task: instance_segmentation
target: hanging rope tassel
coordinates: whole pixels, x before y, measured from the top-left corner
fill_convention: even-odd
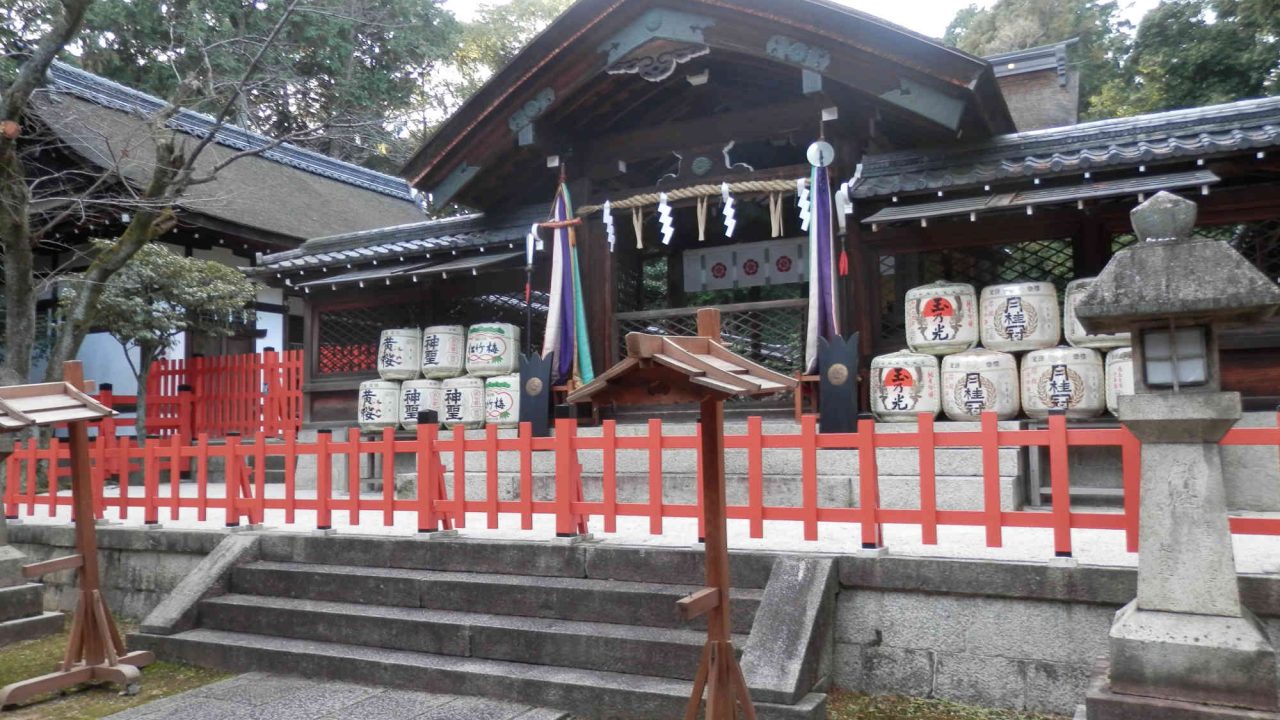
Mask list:
[[[783,232],[782,203],[782,194],[776,192],[769,195],[769,207],[771,227],[771,237],[777,238],[782,236]]]
[[[843,277],[848,275],[849,271],[849,264],[847,252],[843,247],[841,251],[838,262],[838,274]]]
[[[636,207],[631,209],[632,219],[636,240],[636,249],[644,249],[643,240],[643,212],[641,207]]]
[[[696,199],[696,210],[698,226],[698,242],[705,242],[708,202],[708,198],[704,196]]]

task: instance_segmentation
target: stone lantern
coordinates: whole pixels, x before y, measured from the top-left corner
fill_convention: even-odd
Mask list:
[[[1130,331],[1133,339],[1135,394],[1119,399],[1119,419],[1142,443],[1138,597],[1117,613],[1110,634],[1110,662],[1107,677],[1096,679],[1086,701],[1089,720],[1159,717],[1198,718],[1279,718],[1275,651],[1257,618],[1240,601],[1226,508],[1219,440],[1242,417],[1239,393],[1221,391],[1217,336],[1223,327],[1261,322],[1280,308],[1280,289],[1224,241],[1191,237],[1197,211],[1195,203],[1163,191],[1130,212],[1139,243],[1116,254],[1079,304],[1076,315],[1089,333]]]

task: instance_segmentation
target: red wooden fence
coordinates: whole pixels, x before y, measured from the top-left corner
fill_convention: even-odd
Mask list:
[[[283,352],[267,351],[263,353],[160,361],[152,368],[147,385],[146,425],[148,434],[172,435],[176,433],[190,438],[201,432],[219,438],[231,432],[249,435],[263,432],[270,436],[281,436],[296,432],[301,426],[302,403],[303,356],[301,349]]]
[[[420,531],[440,529],[446,520],[464,528],[467,513],[484,514],[486,527],[497,528],[500,514],[518,515],[522,529],[532,529],[534,515],[554,516],[557,533],[578,533],[586,516],[602,517],[605,533],[616,532],[618,517],[647,517],[651,534],[661,534],[665,518],[699,518],[699,504],[663,503],[663,450],[699,450],[698,435],[663,435],[661,420],[650,420],[647,434],[620,436],[613,421],[606,421],[599,436],[580,435],[573,420],[557,420],[555,437],[533,437],[527,424],[513,437],[500,437],[496,427],[468,438],[462,429],[440,433],[435,426],[420,425],[415,437],[397,439],[390,428],[380,436],[364,437],[354,427],[343,437],[321,432],[314,442],[300,442],[292,431],[280,440],[229,436],[224,443],[212,443],[203,432],[192,442],[178,434],[137,444],[131,438],[97,438],[91,452],[96,514],[115,507],[126,519],[131,509],[140,509],[146,522],[177,518],[181,509],[194,509],[198,520],[206,521],[210,510],[219,511],[228,525],[263,521],[268,511],[281,511],[284,523],[295,524],[298,510],[315,511],[315,528],[330,528],[335,513],[346,513],[350,524],[393,524],[397,513],[413,515]],[[1129,552],[1138,550],[1140,443],[1127,429],[1070,428],[1062,415],[1053,415],[1045,429],[1001,429],[994,414],[987,413],[976,430],[935,433],[933,416],[922,414],[914,431],[876,434],[874,421],[861,419],[856,433],[819,435],[814,416],[805,416],[798,432],[765,434],[760,418],[749,418],[745,433],[726,435],[726,449],[747,451],[747,504],[728,506],[728,518],[746,521],[751,538],[765,537],[765,521],[799,523],[805,540],[817,541],[819,523],[847,525],[865,547],[881,546],[883,525],[918,525],[924,544],[937,544],[939,526],[983,527],[987,546],[1002,547],[1005,528],[1042,528],[1052,532],[1055,554],[1070,555],[1073,529],[1123,531]],[[1070,508],[1067,453],[1070,447],[1113,446],[1121,449],[1124,496],[1122,509],[1081,511]],[[67,446],[56,440],[44,449],[25,442],[7,461],[6,516],[72,504],[70,494],[37,491],[37,467],[40,461],[56,465],[55,476],[67,475]],[[1000,448],[1048,448],[1052,498],[1049,511],[1001,509],[998,455]],[[983,502],[979,510],[938,509],[934,453],[938,448],[977,448],[981,450]],[[919,508],[912,509],[882,507],[874,450],[882,448],[916,449],[920,459]],[[857,506],[825,507],[818,502],[818,454],[834,450],[859,450]],[[763,453],[777,449],[800,450],[802,457],[801,489],[795,505],[769,505],[764,502]],[[382,455],[382,493],[376,497],[333,493],[332,458]],[[619,502],[617,490],[617,451],[647,451],[650,494],[646,502]],[[421,471],[416,498],[397,499],[394,494],[394,455],[411,453]],[[583,500],[579,451],[602,453],[602,498]],[[554,499],[533,498],[533,454],[554,453]],[[1280,447],[1280,427],[1232,429],[1221,444]],[[498,499],[498,452],[518,453],[518,498]],[[1280,535],[1279,517],[1231,517],[1230,528],[1237,534]],[[467,497],[467,453],[483,453],[486,465],[484,497]],[[264,497],[267,457],[283,457],[284,484],[279,497]],[[310,455],[317,468],[316,493],[296,489],[296,463]],[[210,460],[221,459],[226,469],[226,497],[209,496]],[[169,463],[192,470],[187,495],[181,493],[174,473],[161,480],[161,467]],[[358,462],[346,462],[348,487],[359,487]],[[140,486],[118,468],[141,463]],[[107,482],[119,484],[119,497],[102,497],[102,489]],[[441,472],[443,456],[455,460],[449,478]]]

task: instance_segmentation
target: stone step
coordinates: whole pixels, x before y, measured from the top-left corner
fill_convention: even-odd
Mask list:
[[[43,585],[34,583],[29,583],[0,588],[0,622],[4,622],[39,615],[43,612]]]
[[[288,670],[305,676],[407,688],[429,692],[475,695],[561,709],[582,717],[642,720],[668,720],[682,716],[692,686],[689,681],[479,658],[451,656],[213,630],[203,628],[169,636],[139,634],[130,636],[130,648],[153,650],[166,659],[236,672]],[[810,693],[793,706],[756,703],[757,716],[763,720],[819,720],[826,717],[826,694]]]
[[[693,630],[681,630],[402,607],[245,595],[227,595],[200,603],[200,624],[203,628],[452,656],[481,658],[689,680],[693,679],[706,634]],[[738,649],[745,645],[745,635],[734,638]]]
[[[602,623],[610,623],[676,629],[705,629],[705,618],[685,622],[677,612],[675,602],[700,586],[573,578],[544,578],[488,573],[362,567],[263,561],[234,568],[230,591],[240,594],[355,603],[376,603],[382,605]],[[734,589],[731,598],[733,632],[748,633],[763,593],[761,589]]]
[[[0,647],[19,642],[43,637],[57,633],[63,629],[65,617],[61,612],[41,612],[33,616],[0,622]]]

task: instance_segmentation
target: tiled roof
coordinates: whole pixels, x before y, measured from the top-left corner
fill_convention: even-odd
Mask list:
[[[1211,106],[1099,121],[1000,136],[967,146],[894,152],[864,158],[862,178],[852,191],[855,198],[873,198],[898,194],[967,188],[1023,178],[1044,177],[1250,150],[1258,150],[1280,146],[1280,98],[1264,98]]]
[[[166,102],[154,96],[109,80],[61,62],[55,62],[48,71],[48,88],[54,92],[64,92],[114,110],[143,115],[151,115],[166,107]],[[381,173],[285,143],[263,151],[260,157],[345,183],[404,200],[413,200],[409,187],[403,179]],[[240,150],[261,148],[271,144],[273,139],[230,125],[225,125],[218,130],[215,140],[218,144]],[[172,128],[196,137],[205,137],[215,123],[213,117],[181,108],[169,123]]]
[[[547,208],[540,207],[527,209],[493,220],[482,214],[472,214],[309,240],[297,249],[266,255],[259,255],[257,267],[244,269],[254,275],[288,273],[340,266],[376,265],[381,262],[395,265],[419,263],[433,253],[472,250],[483,252],[488,248],[501,245],[521,248],[532,223],[546,220]]]

